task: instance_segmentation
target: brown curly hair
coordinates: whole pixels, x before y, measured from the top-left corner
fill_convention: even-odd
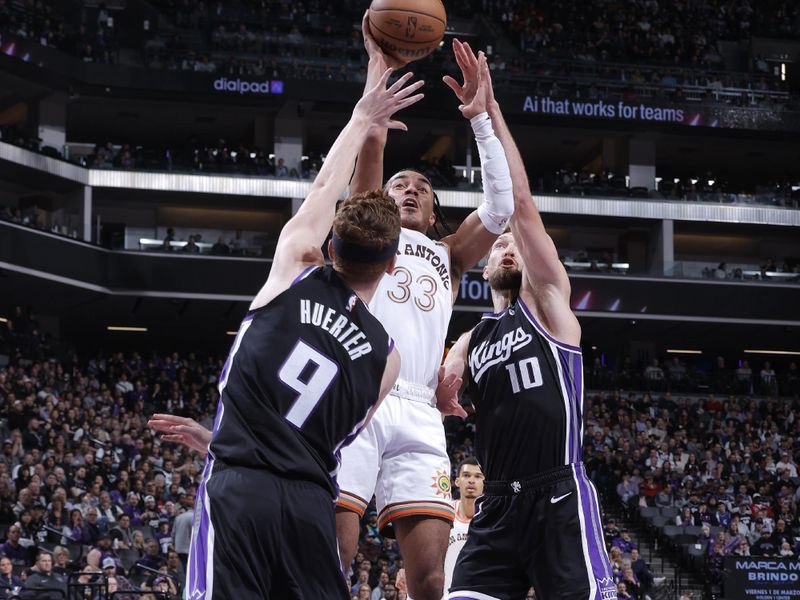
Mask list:
[[[401,226],[399,210],[394,200],[382,190],[378,189],[352,195],[340,204],[333,222],[333,232],[344,241],[379,250],[393,244],[399,238]],[[381,263],[371,264],[358,263],[336,256],[333,261],[335,269],[347,279],[357,283],[370,283],[380,278],[391,261],[391,259]]]

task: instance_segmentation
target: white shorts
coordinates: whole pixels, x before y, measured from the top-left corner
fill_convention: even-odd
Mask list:
[[[427,516],[453,522],[454,514],[451,499],[450,466],[441,414],[435,406],[433,391],[428,388],[399,382],[384,400],[367,426],[350,445],[341,451],[341,466],[337,478],[340,491],[336,507],[340,510],[348,510],[363,515],[373,495],[376,499],[379,527],[381,532],[394,521],[407,516]]]

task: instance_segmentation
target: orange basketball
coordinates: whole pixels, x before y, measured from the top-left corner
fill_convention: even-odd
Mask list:
[[[426,56],[438,47],[443,38],[446,26],[446,12],[441,0],[373,0],[369,10],[369,18],[370,30],[376,41],[384,51],[404,63],[408,63]]]

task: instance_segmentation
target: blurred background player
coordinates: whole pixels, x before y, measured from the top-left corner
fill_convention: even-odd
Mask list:
[[[386,70],[379,81],[357,104],[297,214],[283,227],[267,282],[255,297],[234,341],[219,381],[220,399],[201,484],[198,488],[195,519],[187,572],[188,598],[347,598],[347,587],[339,567],[332,505],[339,450],[353,439],[395,380],[399,371],[399,354],[383,328],[366,307],[381,277],[393,265],[401,226],[395,204],[380,191],[350,196],[336,212],[335,206],[346,185],[357,150],[371,126],[404,128],[390,115],[420,100],[421,81],[407,86],[411,73],[386,88],[391,70]],[[321,266],[321,247],[333,224],[333,236],[328,245],[333,267]],[[315,539],[314,551],[285,542],[289,539]],[[262,500],[254,505],[249,501],[256,490]]]
[[[581,462],[583,390],[579,323],[569,306],[570,282],[531,196],[524,164],[488,85],[486,102],[507,156],[513,182],[515,210],[510,222],[512,232],[501,235],[492,247],[483,275],[489,282],[496,314],[486,314],[473,330],[462,335],[445,360],[445,380],[467,374],[476,418],[476,455],[487,478],[479,514],[471,521],[469,537],[458,558],[448,598],[514,600],[524,597],[532,584],[539,598],[607,600],[616,598],[616,589],[604,542],[596,491]],[[487,65],[463,45],[455,46],[463,61],[481,70],[486,82],[490,79]],[[454,395],[450,399],[453,412],[462,412]]]
[[[454,501],[455,518],[450,532],[449,543],[446,555],[444,572],[445,576],[445,597],[451,583],[453,573],[458,555],[466,542],[470,523],[476,511],[476,500],[483,492],[484,476],[476,458],[470,457],[461,462],[457,470],[454,485],[459,490],[460,498]]]

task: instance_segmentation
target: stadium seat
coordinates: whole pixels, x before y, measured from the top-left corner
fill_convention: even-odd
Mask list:
[[[671,520],[675,518],[680,512],[678,508],[674,506],[667,507],[661,507],[660,510],[661,515],[666,517]]]
[[[639,513],[642,518],[649,522],[650,521],[659,514],[658,508],[654,507],[644,506],[646,507],[640,507]]]
[[[150,526],[146,525],[136,525],[131,528],[136,531],[141,531],[145,539],[146,540],[153,537],[153,530]]]
[[[69,544],[66,546],[69,554],[69,558],[71,562],[78,562],[84,555],[83,550],[83,546],[80,544]]]
[[[689,526],[685,527],[685,533],[690,534],[695,536],[695,538],[699,537],[702,532],[702,527],[700,526]]]
[[[124,549],[117,552],[120,564],[127,574],[132,568],[133,568],[138,561],[140,557],[139,551],[134,549]]]
[[[666,526],[671,525],[671,520],[666,517],[660,515],[652,518],[650,523],[652,527],[658,531],[662,530]]]

